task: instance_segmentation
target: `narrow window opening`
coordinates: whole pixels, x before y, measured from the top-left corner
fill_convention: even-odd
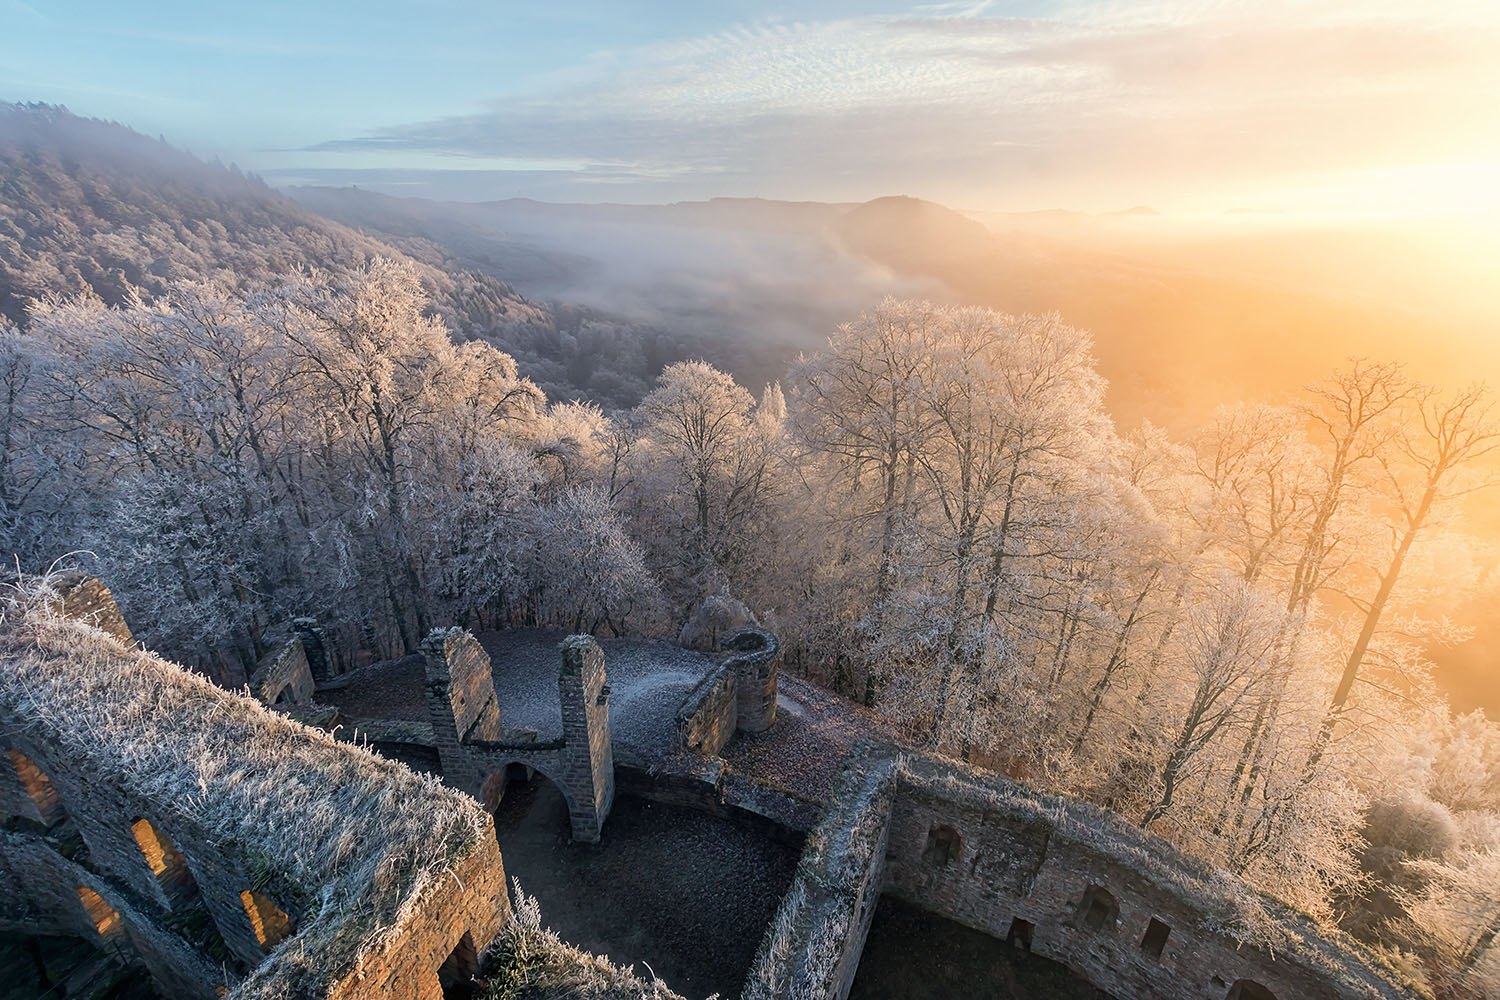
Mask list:
[[[962,838],[951,826],[937,825],[930,828],[923,856],[924,863],[945,866],[960,856],[962,848]]]
[[[189,902],[197,898],[198,890],[185,859],[168,837],[147,819],[139,818],[132,822],[132,832],[150,869],[168,898],[174,902]]]
[[[1164,948],[1170,934],[1170,927],[1156,918],[1152,916],[1140,947],[1143,952],[1159,960],[1163,954]]]
[[[1078,923],[1083,929],[1097,932],[1114,931],[1119,914],[1118,902],[1112,894],[1100,886],[1090,885],[1084,893],[1077,913]]]
[[[23,787],[41,815],[44,824],[49,827],[55,826],[69,817],[50,778],[27,756],[15,750],[8,750],[7,755]]]
[[[1017,949],[1027,952],[1031,951],[1034,932],[1034,926],[1031,922],[1021,918],[1013,918],[1006,937],[1006,943]]]
[[[115,943],[122,941],[125,937],[125,929],[122,918],[100,895],[87,887],[75,886],[75,890],[79,900],[100,937],[106,942]]]
[[[269,898],[258,892],[247,890],[239,894],[257,940],[263,951],[269,952],[295,932],[291,919]]]
[[[479,970],[478,955],[471,934],[466,932],[438,970],[438,977],[445,1000],[471,1000],[478,995],[478,985],[475,981]]]

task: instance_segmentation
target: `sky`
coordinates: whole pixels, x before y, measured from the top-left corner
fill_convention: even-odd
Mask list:
[[[1238,210],[1362,216],[1468,215],[1500,212],[1500,6],[1493,0],[1150,0],[898,3],[611,2],[216,1],[0,0],[0,99],[60,103],[81,114],[114,119],[193,151],[254,170],[273,183],[355,184],[392,193],[473,200],[517,196],[563,201],[657,202],[724,195],[842,201],[909,193],[975,212],[1060,207],[1097,212],[1144,204],[1169,213],[1210,214]]]

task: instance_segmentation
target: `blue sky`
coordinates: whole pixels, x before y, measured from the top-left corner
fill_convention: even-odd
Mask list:
[[[1391,205],[1450,212],[1490,190],[1500,157],[1500,17],[1492,0],[1321,0],[1136,0],[934,4],[576,3],[389,2],[129,3],[74,0],[0,0],[0,99],[58,102],[259,171],[274,182],[356,183],[397,193],[476,198],[523,195],[561,200],[658,201],[720,194],[839,200],[907,192],[975,209],[1114,208],[1145,202],[1173,211],[1329,206],[1359,212]]]

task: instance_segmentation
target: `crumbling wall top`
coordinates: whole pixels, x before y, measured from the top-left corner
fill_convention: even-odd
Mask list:
[[[351,967],[366,949],[378,947],[416,900],[492,836],[490,821],[477,802],[384,758],[267,710],[254,699],[222,690],[205,679],[90,625],[57,615],[56,592],[46,587],[14,593],[0,604],[0,715],[125,794],[150,802],[154,809],[217,844],[251,870],[272,872],[281,890],[295,898],[306,916],[296,939],[302,962],[266,962],[236,994],[245,997],[308,995],[320,978],[326,981]],[[309,953],[318,955],[316,968],[304,961]]]

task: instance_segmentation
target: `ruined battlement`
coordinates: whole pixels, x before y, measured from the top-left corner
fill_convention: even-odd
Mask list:
[[[511,910],[491,815],[511,772],[542,772],[567,801],[575,841],[598,841],[617,790],[604,650],[589,636],[568,636],[557,649],[556,683],[562,727],[555,740],[506,726],[489,654],[464,628],[435,630],[422,645],[421,682],[429,723],[393,720],[383,724],[435,745],[447,785],[266,708],[262,701],[312,685],[304,630],[262,661],[251,695],[233,693],[133,645],[102,584],[72,576],[59,587],[32,588],[0,603],[0,931],[78,936],[151,973],[165,996],[437,1000],[477,972],[480,953],[506,928]],[[772,635],[753,626],[723,634],[726,658],[689,691],[675,718],[677,739],[663,771],[621,754],[626,790],[811,834],[745,985],[744,1000],[845,1000],[854,981],[877,903],[885,894],[1067,966],[1112,996],[1169,1000],[1396,1000],[1414,993],[1312,921],[1106,811],[940,758],[869,740],[855,747],[824,806],[736,773],[716,754],[751,713],[769,727],[775,716],[777,647]],[[754,741],[761,750],[811,709],[795,700],[786,723]]]
[[[1,928],[96,938],[104,950],[147,967],[166,995],[208,998],[227,988],[232,997],[441,998],[443,982],[473,975],[480,952],[509,917],[504,874],[490,819],[478,803],[400,765],[267,710],[254,698],[236,695],[72,615],[82,601],[66,602],[51,588],[10,598],[0,609],[0,809],[6,820],[0,845]],[[108,608],[92,607],[90,620],[108,624]]]
[[[263,703],[269,705],[298,705],[310,702],[314,693],[315,683],[302,637],[294,634],[267,654],[257,665],[248,682],[252,693]]]
[[[746,985],[745,1000],[843,1000],[849,992],[879,894],[886,893],[1068,966],[1113,996],[1192,1000],[1393,1000],[1414,995],[1354,948],[1322,933],[1310,919],[1181,854],[1164,841],[1093,807],[933,757],[868,744],[852,756],[766,938]]]
[[[773,633],[757,626],[742,626],[725,631],[716,637],[721,651],[727,654],[718,667],[699,681],[683,700],[675,717],[679,745],[693,752],[712,756],[718,754],[738,732],[756,734],[768,731],[775,722],[781,646]]]

